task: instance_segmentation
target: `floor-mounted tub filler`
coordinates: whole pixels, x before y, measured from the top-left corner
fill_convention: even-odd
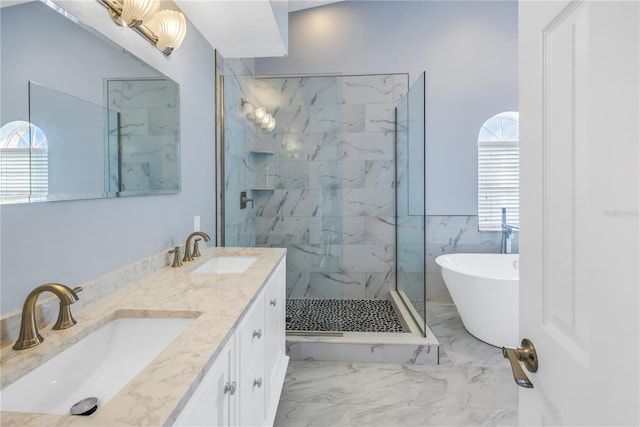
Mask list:
[[[442,255],[436,258],[436,263],[442,267],[442,276],[467,331],[480,340],[498,347],[517,347],[519,342],[519,254],[481,254],[457,253]]]

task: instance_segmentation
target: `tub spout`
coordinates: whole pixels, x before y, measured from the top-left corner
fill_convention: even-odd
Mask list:
[[[505,253],[510,253],[509,241],[514,231],[519,231],[519,226],[511,225],[507,223],[506,214],[506,208],[502,208],[501,229],[501,236],[500,253],[507,254]]]

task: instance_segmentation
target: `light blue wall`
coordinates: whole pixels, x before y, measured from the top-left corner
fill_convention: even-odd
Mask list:
[[[498,112],[518,109],[517,30],[517,1],[347,1],[290,14],[289,55],[283,58],[256,58],[256,73],[290,75],[300,73],[324,74],[329,73],[360,74],[410,72],[410,84],[425,70],[427,76],[426,131],[427,147],[427,215],[477,215],[477,136],[483,122]]]
[[[99,2],[58,1],[66,8],[90,26],[119,44],[180,84],[181,98],[181,124],[182,192],[177,195],[60,202],[0,207],[1,309],[2,316],[20,307],[29,291],[41,283],[55,281],[73,286],[184,242],[189,232],[193,230],[193,215],[201,215],[201,228],[214,238],[215,229],[214,70],[213,49],[193,26],[189,25],[183,46],[167,58],[131,29],[116,26]],[[52,46],[51,49],[72,49],[72,46]],[[3,63],[3,71],[12,65]]]

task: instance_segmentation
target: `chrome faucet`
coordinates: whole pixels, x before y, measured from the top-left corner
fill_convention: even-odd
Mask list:
[[[35,309],[38,296],[43,292],[48,291],[53,293],[60,299],[60,310],[57,322],[52,329],[67,329],[77,323],[71,314],[69,306],[79,300],[77,294],[82,288],[71,289],[64,285],[56,283],[48,283],[37,287],[29,293],[25,301],[22,312],[20,332],[19,337],[13,347],[16,351],[34,347],[45,340],[38,332],[35,317]]]
[[[182,262],[188,262],[193,260],[193,258],[199,256],[199,250],[194,249],[192,250],[191,240],[196,236],[201,236],[204,240],[206,242],[210,240],[210,237],[205,232],[197,231],[190,234],[187,239],[185,245],[185,253]]]

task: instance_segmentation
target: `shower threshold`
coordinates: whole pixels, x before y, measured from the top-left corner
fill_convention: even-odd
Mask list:
[[[345,336],[343,332],[327,331],[308,331],[290,330],[286,330],[286,336],[322,336],[341,337]]]

